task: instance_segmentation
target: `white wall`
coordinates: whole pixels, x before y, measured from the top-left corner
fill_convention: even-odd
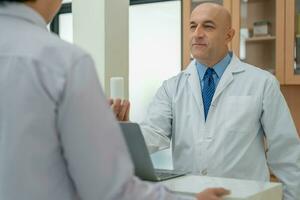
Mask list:
[[[89,52],[93,57],[96,63],[97,71],[99,78],[107,96],[109,96],[109,81],[111,76],[121,76],[125,78],[125,97],[128,97],[128,10],[129,0],[73,0],[74,41],[75,44],[77,44]]]
[[[130,6],[129,13],[129,97],[131,104],[130,120],[139,122],[145,117],[147,107],[157,90],[161,85],[163,81],[178,73],[181,68],[181,1],[175,1],[154,3]],[[173,168],[171,155],[171,150],[168,149],[161,152],[156,153],[151,156],[156,168],[164,168],[171,169]]]
[[[130,116],[131,120],[139,122],[145,117],[146,110],[156,91],[161,85],[163,81],[178,73],[181,68],[181,1],[170,1],[168,2],[162,2],[130,6],[129,15],[129,89],[130,93],[129,98],[132,104]]]

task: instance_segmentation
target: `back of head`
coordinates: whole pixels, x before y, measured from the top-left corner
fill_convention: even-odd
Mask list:
[[[2,6],[8,3],[23,3],[30,2],[34,2],[37,0],[0,0],[0,6]]]
[[[0,5],[2,5],[2,6],[8,3],[23,3],[30,7],[40,14],[48,24],[51,20],[52,20],[58,11],[61,5],[62,1],[63,0],[0,0]]]
[[[223,5],[223,0],[202,0],[197,4],[199,5],[205,3],[211,3],[221,5]]]
[[[7,2],[20,2],[20,3],[28,1],[36,1],[34,0],[0,0],[0,3]]]
[[[29,1],[36,1],[34,0],[0,0],[0,5],[5,3],[12,2],[19,3],[23,3]]]

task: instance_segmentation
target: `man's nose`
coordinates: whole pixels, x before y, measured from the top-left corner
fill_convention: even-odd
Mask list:
[[[196,28],[195,32],[194,33],[195,36],[199,37],[203,37],[204,35],[204,30],[203,29],[199,24]]]

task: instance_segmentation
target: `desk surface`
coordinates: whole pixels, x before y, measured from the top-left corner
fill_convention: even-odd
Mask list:
[[[175,192],[193,195],[209,187],[223,187],[230,190],[231,194],[225,197],[224,199],[229,200],[262,200],[260,199],[267,200],[282,200],[282,186],[280,183],[262,182],[246,180],[223,178],[210,177],[206,176],[189,175],[187,176],[179,177],[171,180],[163,181],[162,183],[171,190]]]

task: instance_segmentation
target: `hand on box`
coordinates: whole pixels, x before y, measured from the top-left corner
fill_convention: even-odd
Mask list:
[[[219,200],[223,199],[222,197],[226,195],[230,194],[230,191],[223,188],[211,188],[207,189],[202,192],[198,193],[196,197],[197,197],[197,200]]]

